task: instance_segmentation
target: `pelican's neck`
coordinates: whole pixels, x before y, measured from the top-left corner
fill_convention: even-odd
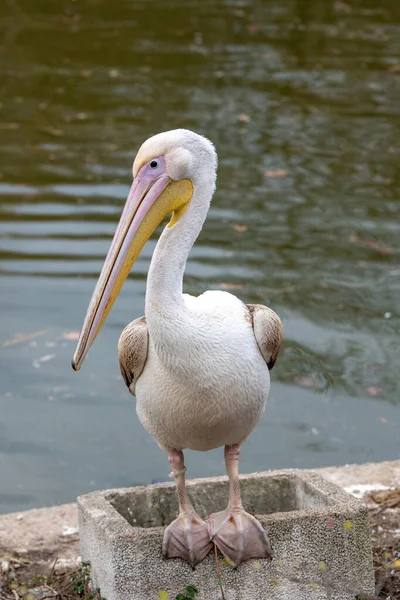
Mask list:
[[[156,246],[148,273],[146,295],[146,317],[148,321],[152,314],[162,314],[174,312],[183,306],[182,288],[184,271],[189,253],[201,230],[207,214],[214,189],[214,184],[198,187],[194,186],[192,198],[186,211],[179,221],[171,229],[167,226],[162,233]]]

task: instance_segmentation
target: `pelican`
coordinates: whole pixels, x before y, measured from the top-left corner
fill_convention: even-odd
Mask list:
[[[179,129],[157,134],[143,143],[133,163],[133,183],[88,308],[72,364],[74,370],[79,370],[136,259],[152,233],[169,214],[173,215],[159,238],[148,273],[144,316],[133,321],[122,332],[118,346],[120,370],[131,394],[136,396],[137,415],[145,428],[166,452],[176,483],[179,507],[178,517],[165,530],[162,550],[165,558],[179,557],[194,566],[203,560],[215,543],[222,553],[237,564],[250,558],[270,558],[272,552],[267,533],[256,518],[245,511],[241,501],[239,478],[240,446],[248,437],[263,413],[270,387],[270,375],[279,351],[283,331],[281,321],[274,311],[261,305],[246,305],[239,299],[226,291],[207,291],[197,298],[182,292],[184,270],[189,253],[203,226],[216,185],[217,156],[213,144],[206,138],[189,130]],[[226,510],[210,515],[205,521],[198,515],[188,496],[185,485],[184,449],[206,451],[223,446],[229,482],[229,500]]]

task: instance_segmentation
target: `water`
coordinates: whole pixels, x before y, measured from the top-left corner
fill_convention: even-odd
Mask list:
[[[229,289],[245,301],[267,303],[281,315],[285,328],[285,344],[273,374],[272,392],[266,414],[243,449],[242,472],[289,466],[302,467],[400,458],[399,328],[400,320],[399,130],[400,14],[398,2],[302,0],[236,1],[100,1],[56,3],[39,0],[11,0],[1,4],[0,161],[1,222],[0,227],[1,279],[0,512],[73,501],[78,494],[97,488],[144,483],[166,478],[169,469],[166,456],[143,429],[135,416],[134,403],[119,375],[116,344],[123,326],[143,313],[146,272],[159,231],[149,241],[80,374],[69,368],[79,329],[130,184],[130,168],[137,148],[148,135],[184,125],[208,136],[215,142],[220,158],[218,186],[211,212],[187,265],[186,292],[197,294],[206,289]],[[207,476],[223,473],[222,450],[204,454],[188,453],[189,476]]]

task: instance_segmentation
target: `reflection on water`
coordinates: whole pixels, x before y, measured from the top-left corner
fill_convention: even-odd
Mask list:
[[[285,326],[285,346],[275,369],[269,409],[243,451],[243,472],[281,466],[308,466],[399,457],[399,315],[400,311],[399,224],[399,10],[397,1],[356,0],[342,3],[319,0],[223,1],[92,1],[60,5],[39,0],[13,0],[0,6],[2,78],[0,85],[1,315],[0,469],[2,484],[0,508],[3,512],[75,499],[77,494],[96,487],[117,486],[163,478],[167,472],[166,458],[136,420],[133,402],[119,376],[115,344],[124,325],[143,312],[146,273],[157,235],[146,247],[80,375],[69,369],[75,338],[130,184],[130,170],[135,151],[145,138],[158,131],[184,126],[205,134],[215,142],[220,158],[218,188],[209,217],[187,266],[186,291],[197,294],[208,288],[230,290],[248,302],[268,303],[282,316]],[[224,469],[220,452],[189,454],[190,475],[218,474]]]

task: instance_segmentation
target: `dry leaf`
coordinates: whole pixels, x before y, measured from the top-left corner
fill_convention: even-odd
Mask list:
[[[52,127],[46,127],[45,130],[46,132],[55,137],[59,137],[64,135],[64,131],[61,129],[56,128]]]
[[[377,387],[373,386],[370,386],[365,389],[365,392],[369,395],[373,397],[376,397],[381,395],[383,391],[382,388]]]
[[[359,241],[359,236],[358,236],[355,234],[350,234],[348,237],[348,241],[352,243],[355,243]]]
[[[299,377],[295,379],[295,382],[299,385],[303,387],[309,388],[313,388],[315,387],[317,383],[315,379],[314,378],[309,376],[310,377]]]
[[[253,23],[248,25],[247,26],[246,28],[249,33],[254,34],[252,33],[257,33],[260,29],[260,25],[258,25]]]
[[[400,507],[400,489],[393,489],[389,490],[382,490],[371,492],[367,495],[376,503],[379,504],[383,504],[390,508]]]
[[[243,285],[242,284],[228,283],[222,282],[219,284],[222,289],[227,290],[234,290],[243,289]]]
[[[234,226],[233,224],[233,229],[238,232],[243,232],[247,231],[247,226],[245,225],[235,224]]]
[[[264,174],[268,177],[283,177],[287,175],[288,173],[288,171],[284,169],[278,169],[274,170],[267,170]]]
[[[333,6],[336,11],[348,14],[352,12],[352,7],[348,4],[339,0],[337,0],[334,4]]]
[[[380,247],[380,243],[378,241],[374,240],[365,240],[364,244],[368,247],[374,248],[378,248]]]
[[[390,566],[394,568],[400,568],[400,559],[398,559],[393,562],[392,562]]]
[[[78,340],[80,335],[80,332],[76,331],[71,331],[69,332],[64,332],[62,336],[64,339],[72,341]]]

